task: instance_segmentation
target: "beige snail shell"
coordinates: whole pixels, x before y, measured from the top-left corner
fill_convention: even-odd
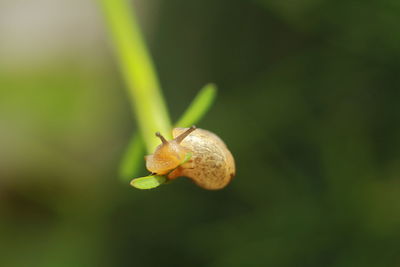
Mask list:
[[[181,176],[185,176],[191,179],[199,186],[205,189],[212,190],[222,189],[231,181],[235,174],[235,164],[233,156],[223,141],[216,135],[209,131],[197,128],[193,126],[190,128],[173,128],[173,140],[167,141],[159,132],[155,135],[161,139],[162,144],[158,146],[153,154],[146,157],[146,166],[149,171],[158,175],[164,175],[169,179],[174,179]],[[182,164],[185,158],[188,153],[192,153],[190,159],[186,162]]]

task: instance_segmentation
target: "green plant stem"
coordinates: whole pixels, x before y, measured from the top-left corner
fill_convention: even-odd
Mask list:
[[[110,30],[112,38],[120,64],[124,78],[128,86],[127,87],[133,107],[134,115],[137,118],[140,131],[149,153],[153,152],[157,145],[159,145],[159,140],[154,137],[154,133],[158,131],[168,138],[171,138],[171,124],[166,105],[163,99],[160,88],[158,79],[151,59],[140,31],[133,8],[126,0],[100,0],[106,16],[106,20]]]

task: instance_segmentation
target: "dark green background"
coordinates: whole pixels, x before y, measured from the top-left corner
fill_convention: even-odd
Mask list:
[[[218,98],[211,110],[198,126],[215,132],[225,140],[236,158],[237,176],[227,188],[221,191],[204,191],[184,178],[151,191],[140,191],[120,182],[117,177],[118,162],[131,133],[137,131],[121,76],[98,10],[92,7],[98,17],[92,21],[100,31],[89,46],[72,46],[46,60],[33,60],[31,65],[0,63],[0,266],[7,266],[330,266],[334,267],[373,266],[400,266],[400,62],[400,2],[396,0],[333,1],[313,0],[225,0],[219,1],[149,0],[137,5],[145,32],[172,116],[175,121],[206,82],[215,82],[219,87]],[[84,23],[70,30],[74,40],[80,38],[79,32]]]

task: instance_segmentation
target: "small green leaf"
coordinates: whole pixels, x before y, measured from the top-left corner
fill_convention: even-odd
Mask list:
[[[174,125],[177,127],[189,127],[197,123],[205,114],[209,109],[214,101],[216,95],[217,87],[213,84],[208,84],[203,87],[189,106],[181,117],[179,121]]]
[[[139,189],[152,189],[157,187],[166,182],[166,180],[167,180],[165,176],[161,176],[151,175],[153,176],[149,176],[137,178],[134,179],[130,182],[131,186],[132,186]]]
[[[145,145],[143,140],[140,135],[137,134],[132,136],[127,148],[121,160],[119,168],[119,176],[122,181],[126,181],[130,180],[132,176],[136,176],[141,169],[144,164]]]

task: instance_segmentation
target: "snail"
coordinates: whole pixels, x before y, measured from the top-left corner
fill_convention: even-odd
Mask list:
[[[223,141],[216,135],[209,131],[193,126],[189,128],[173,128],[173,140],[168,141],[157,131],[156,136],[161,139],[162,144],[158,146],[153,154],[145,157],[146,163],[146,168],[153,174],[166,176],[170,180],[183,176],[190,178],[196,184],[204,189],[213,190],[221,189],[227,185],[231,181],[235,174],[235,164],[233,156]],[[191,155],[187,161],[187,155]]]

